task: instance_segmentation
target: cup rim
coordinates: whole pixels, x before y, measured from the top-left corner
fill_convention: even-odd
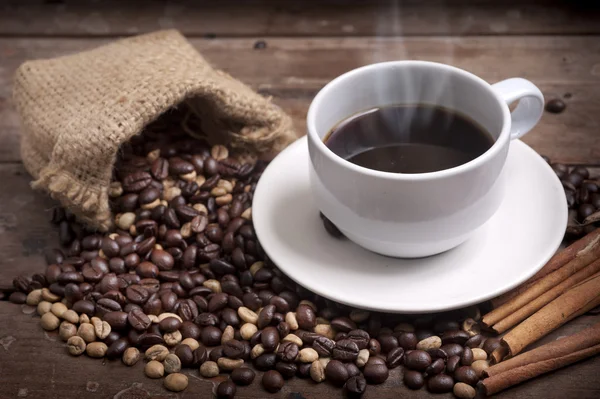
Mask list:
[[[392,180],[413,181],[421,181],[434,180],[460,174],[477,168],[497,155],[508,141],[510,137],[510,112],[507,105],[493,89],[491,85],[481,78],[465,70],[446,64],[428,61],[408,60],[401,61],[390,61],[371,64],[351,70],[333,79],[322,88],[312,100],[307,115],[307,134],[314,147],[329,159],[341,166],[361,174],[373,177]],[[344,81],[368,70],[374,70],[395,66],[418,66],[432,68],[438,68],[471,79],[484,89],[490,92],[501,110],[503,122],[502,130],[492,146],[485,152],[476,158],[468,162],[452,168],[431,172],[410,174],[379,171],[360,166],[340,157],[327,147],[317,133],[316,124],[317,110],[321,107],[327,92]]]

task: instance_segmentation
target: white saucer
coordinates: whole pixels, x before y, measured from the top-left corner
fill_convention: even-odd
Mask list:
[[[299,284],[322,296],[351,306],[378,311],[410,313],[436,312],[471,305],[494,297],[515,287],[536,273],[548,260],[560,245],[567,223],[567,205],[563,189],[557,177],[543,159],[527,145],[517,140],[512,142],[504,172],[508,186],[506,197],[497,213],[468,241],[454,249],[439,255],[418,259],[401,259],[385,257],[368,251],[345,239],[339,240],[332,237],[325,231],[311,193],[308,166],[309,158],[306,138],[302,138],[290,146],[275,158],[263,173],[256,189],[253,201],[253,220],[257,236],[267,254],[282,271]]]

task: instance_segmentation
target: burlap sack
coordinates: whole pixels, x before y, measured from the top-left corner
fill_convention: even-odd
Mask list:
[[[107,191],[119,147],[165,111],[185,101],[194,109],[202,122],[202,130],[210,136],[223,137],[231,146],[259,152],[278,152],[295,139],[290,118],[276,106],[240,82],[220,71],[213,69],[178,31],[168,30],[125,39],[82,53],[52,59],[26,62],[17,70],[14,88],[14,100],[22,121],[21,153],[25,166],[34,178],[33,187],[46,190],[85,223],[102,230],[108,229],[112,225]]]

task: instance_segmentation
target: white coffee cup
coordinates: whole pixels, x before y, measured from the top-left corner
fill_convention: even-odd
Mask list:
[[[329,83],[316,95],[309,108],[307,119],[311,185],[318,208],[353,242],[373,252],[396,257],[421,257],[437,254],[457,246],[465,241],[496,212],[502,200],[505,189],[501,175],[511,140],[519,138],[536,125],[543,113],[544,101],[541,91],[529,81],[521,78],[508,79],[492,85],[466,71],[444,64],[420,61],[396,61],[370,65],[353,70],[338,77]],[[377,107],[396,104],[434,104],[456,111],[475,121],[493,136],[494,143],[490,149],[472,161],[453,168],[429,173],[409,174],[383,172],[358,166],[334,154],[323,142],[326,135],[339,122],[359,112]],[[520,101],[512,114],[507,105],[515,101]]]

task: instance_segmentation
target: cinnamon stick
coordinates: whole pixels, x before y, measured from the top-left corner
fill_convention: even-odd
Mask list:
[[[524,348],[570,320],[600,305],[600,274],[596,274],[583,282],[573,287],[545,306],[506,334],[502,339],[501,346],[492,353],[491,357],[492,363],[497,363],[508,356],[514,356],[521,352]]]
[[[483,372],[488,377],[503,373],[509,370],[526,365],[567,355],[596,345],[600,345],[600,322],[594,325],[570,336],[559,339],[501,362],[490,367]]]
[[[558,268],[542,278],[526,290],[503,305],[485,315],[482,319],[482,324],[486,326],[490,327],[518,310],[546,292],[556,286],[600,257],[600,228],[570,246],[553,257],[549,263],[551,263]]]
[[[562,368],[569,365],[600,353],[600,344],[583,349],[570,354],[565,355],[514,368],[504,372],[485,379],[481,383],[481,384],[486,395],[492,395],[510,387],[548,372]]]
[[[538,310],[549,303],[570,288],[592,276],[600,271],[600,258],[569,277],[565,280],[543,294],[492,326],[492,329],[499,334],[504,332],[533,314]]]

